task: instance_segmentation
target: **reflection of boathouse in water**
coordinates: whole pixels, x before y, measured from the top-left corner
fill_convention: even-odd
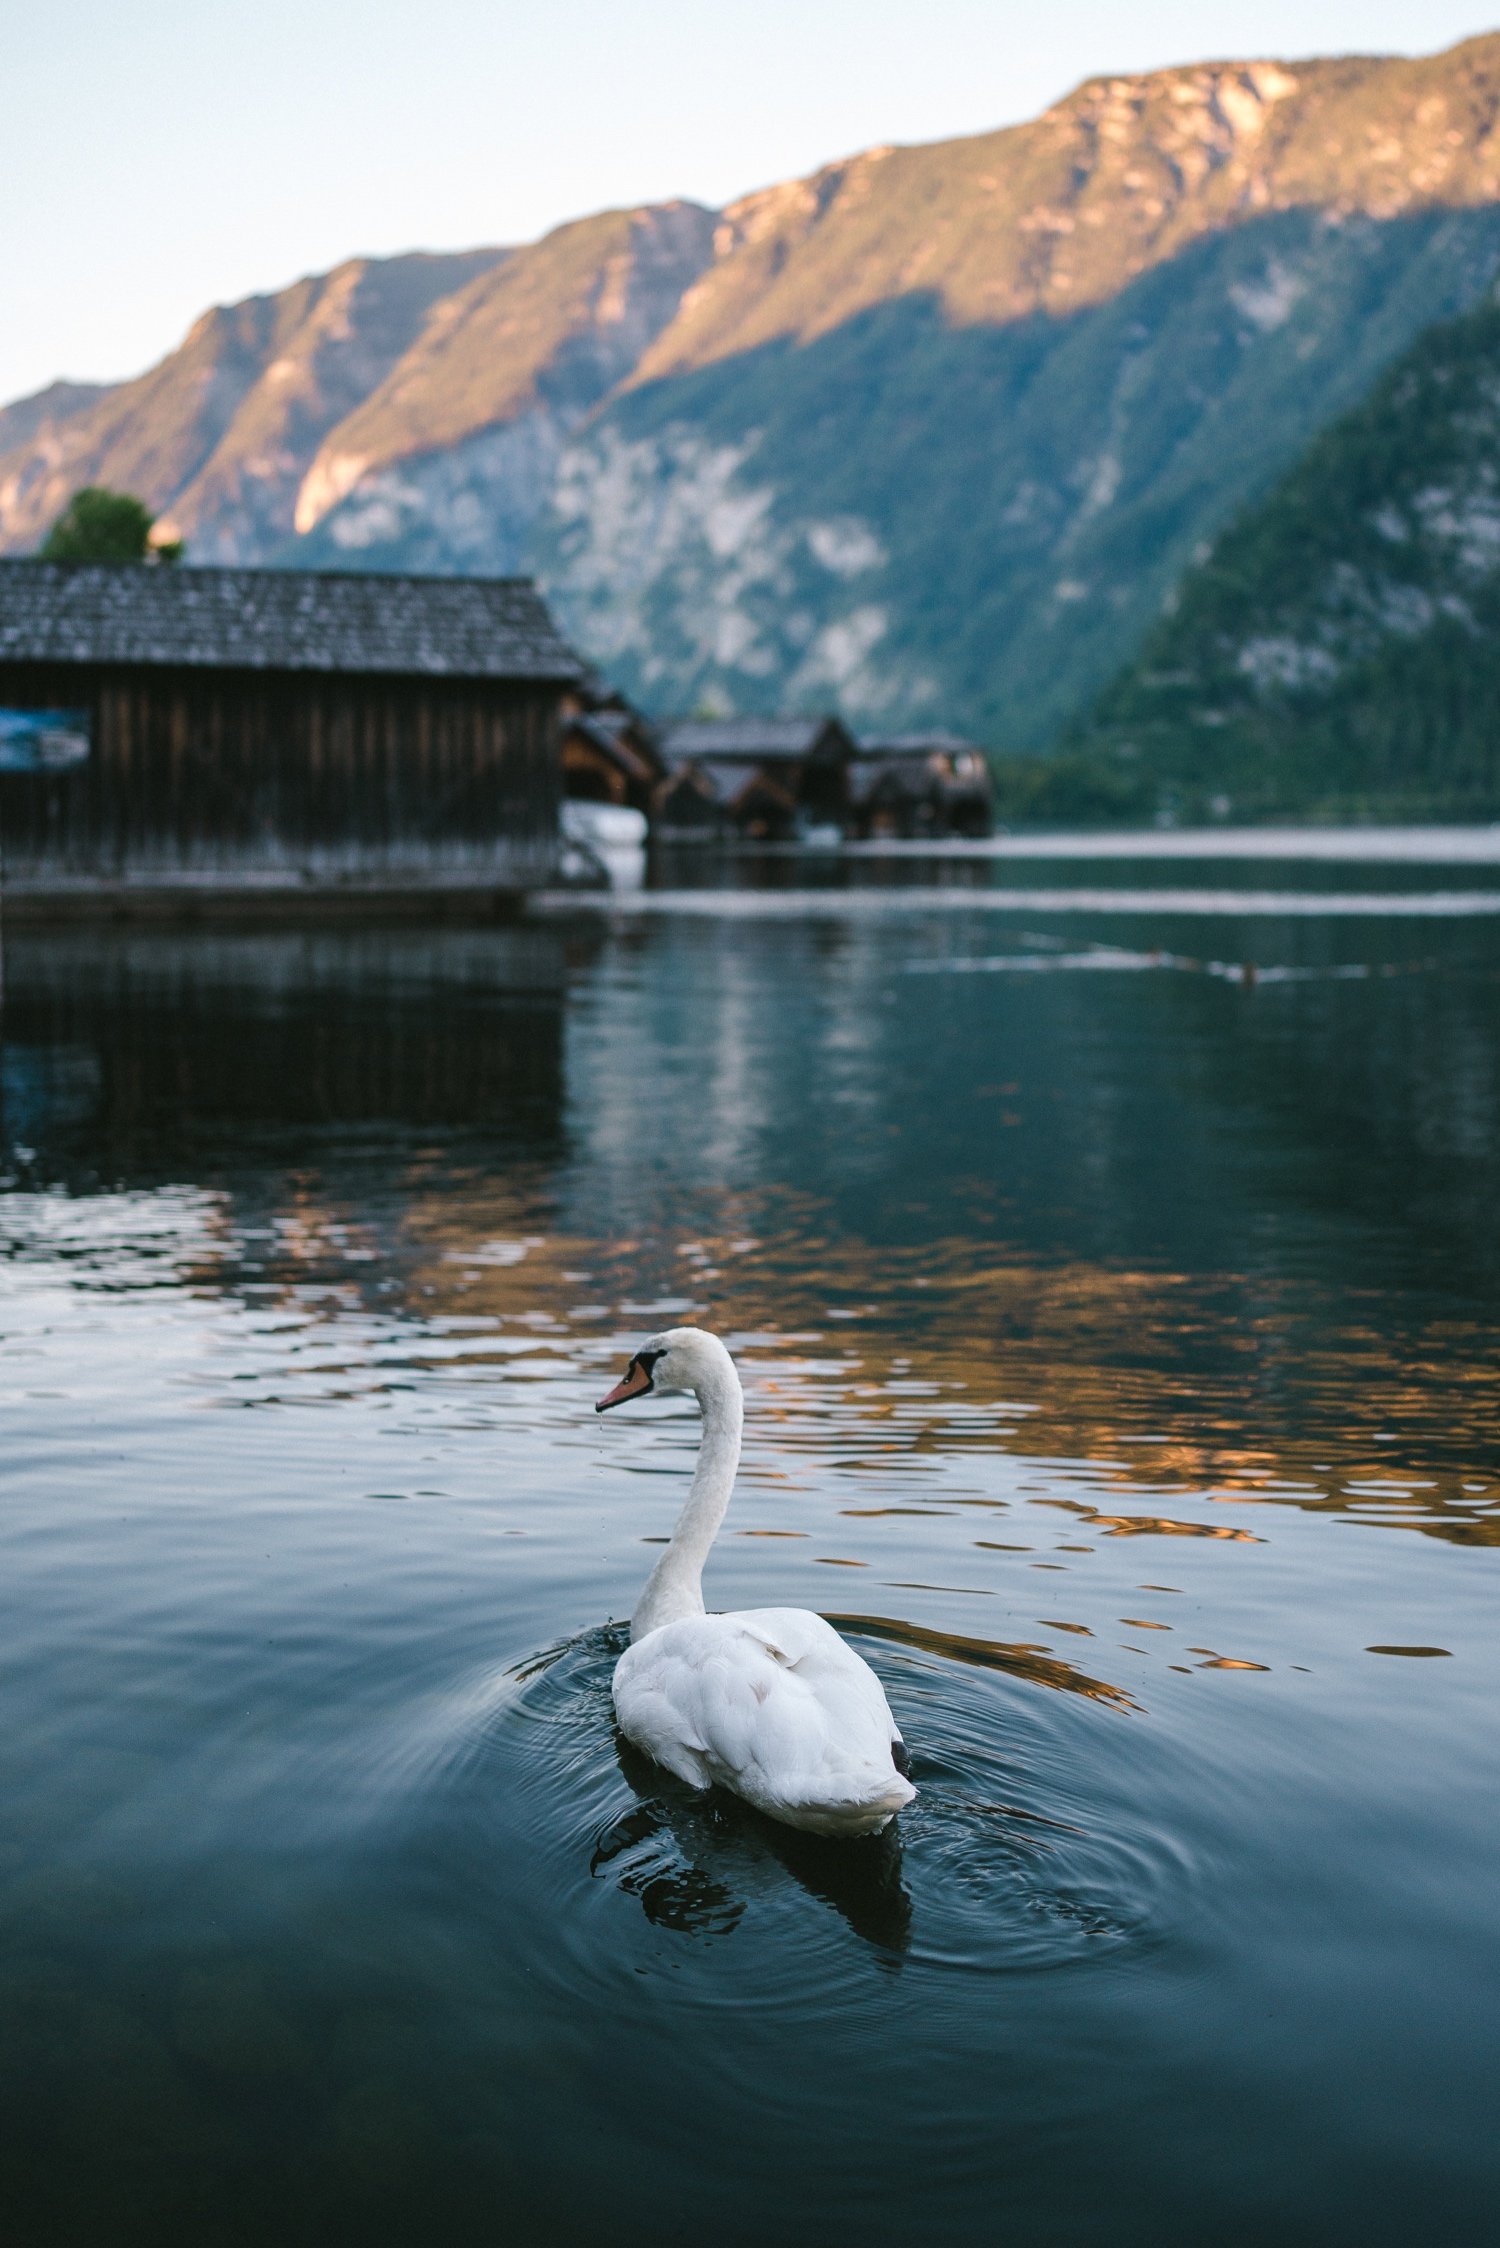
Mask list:
[[[0,707],[15,715],[22,753],[0,758],[0,819],[8,904],[36,908],[306,900],[493,898],[546,881],[556,862],[560,700],[581,669],[530,582],[150,566],[75,566],[27,560],[0,562]]]
[[[556,1154],[562,1144],[564,959],[554,932],[526,927],[321,926],[188,929],[160,924],[23,928],[6,936],[0,1075],[0,1161],[16,1162],[18,1146],[47,1150],[42,1174],[53,1183],[109,1179],[128,1189],[189,1177],[202,1162],[237,1203],[294,1194],[348,1211],[363,1207],[365,1225],[405,1228],[408,1201],[456,1160],[482,1200],[493,1174]]]

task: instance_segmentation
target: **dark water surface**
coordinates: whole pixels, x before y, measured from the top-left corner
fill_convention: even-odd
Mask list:
[[[1293,878],[1244,869],[1257,903],[1128,900],[1020,907],[638,912],[608,925],[429,935],[17,935],[4,960],[0,1341],[5,1473],[0,1591],[0,2233],[18,2245],[814,2243],[1473,2244],[1500,2238],[1500,1634],[1500,921],[1492,913],[1266,906]],[[716,1604],[804,1603],[836,1616],[886,1680],[922,1793],[885,1844],[814,1844],[674,1785],[618,1747],[607,1692],[622,1619],[686,1488],[696,1424],[680,1404],[596,1421],[589,1407],[645,1332],[690,1317],[727,1334],[748,1385],[747,1464],[709,1574]]]

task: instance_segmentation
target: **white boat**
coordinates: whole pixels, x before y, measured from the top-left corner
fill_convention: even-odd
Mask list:
[[[564,847],[563,878],[588,883],[591,873],[596,883],[601,874],[613,890],[639,889],[645,884],[647,825],[645,814],[633,808],[589,800],[565,799],[562,805],[560,823]]]

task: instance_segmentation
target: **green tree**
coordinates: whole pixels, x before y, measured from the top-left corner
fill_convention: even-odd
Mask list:
[[[134,496],[91,485],[76,492],[50,530],[40,552],[43,559],[65,562],[116,563],[151,561],[176,562],[184,551],[182,541],[152,543],[150,536],[155,519],[141,501]]]

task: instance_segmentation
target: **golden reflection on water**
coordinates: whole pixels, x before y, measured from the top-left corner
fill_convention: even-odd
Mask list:
[[[1001,1670],[1046,1687],[1081,1694],[1093,1700],[1125,1708],[1138,1706],[1124,1689],[1096,1678],[1035,1644],[992,1641],[946,1631],[912,1621],[871,1614],[829,1613],[827,1618],[836,1628],[901,1644],[969,1666]]]
[[[791,1192],[760,1197],[756,1211],[725,1195],[721,1230],[604,1240],[550,1226],[539,1178],[515,1169],[502,1181],[420,1159],[411,1165],[387,1227],[325,1195],[315,1171],[296,1174],[280,1209],[259,1217],[274,1239],[258,1294],[267,1305],[337,1319],[379,1282],[382,1305],[442,1331],[444,1364],[492,1361],[496,1336],[576,1362],[661,1325],[695,1320],[731,1335],[753,1386],[758,1425],[795,1431],[797,1450],[855,1470],[1001,1450],[1018,1459],[1091,1463],[1092,1479],[1119,1487],[1118,1511],[1053,1496],[1043,1500],[1104,1537],[1156,1536],[1258,1542],[1241,1521],[1188,1518],[1132,1502],[1176,1493],[1213,1506],[1288,1505],[1406,1529],[1461,1545],[1500,1546],[1500,1475],[1487,1472],[1500,1411],[1500,1354],[1489,1330],[1449,1319],[1397,1332],[1353,1293],[1331,1302],[1281,1276],[1140,1271],[1077,1261],[1044,1266],[951,1238],[915,1249],[826,1236],[815,1201]],[[231,1225],[215,1229],[215,1260],[199,1280],[222,1287]],[[844,1508],[851,1517],[945,1510]],[[1026,1548],[981,1539],[991,1551]]]
[[[1184,1274],[1080,1263],[1024,1264],[952,1238],[916,1250],[822,1235],[815,1204],[789,1193],[756,1215],[732,1206],[719,1233],[699,1227],[695,1239],[596,1240],[539,1226],[537,1207],[487,1181],[471,1197],[451,1179],[419,1184],[404,1214],[404,1302],[420,1316],[483,1322],[576,1352],[598,1336],[693,1320],[732,1334],[753,1378],[760,1424],[796,1422],[799,1439],[851,1466],[999,1448],[1022,1458],[1088,1460],[1122,1495],[1176,1491],[1225,1505],[1280,1503],[1412,1529],[1459,1544],[1500,1545],[1500,1477],[1485,1474],[1500,1413],[1500,1365],[1489,1330],[1448,1320],[1397,1333],[1352,1296],[1330,1304],[1290,1281],[1254,1273]],[[1254,1542],[1245,1526],[1054,1500],[1104,1536],[1182,1536]],[[796,1365],[816,1360],[816,1386]]]
[[[1149,1535],[1182,1536],[1226,1542],[1263,1543],[1251,1531],[1224,1524],[1191,1522],[1153,1514],[1116,1515],[1104,1513],[1083,1503],[1055,1498],[1041,1498],[1036,1504],[1064,1509],[1110,1537]]]

